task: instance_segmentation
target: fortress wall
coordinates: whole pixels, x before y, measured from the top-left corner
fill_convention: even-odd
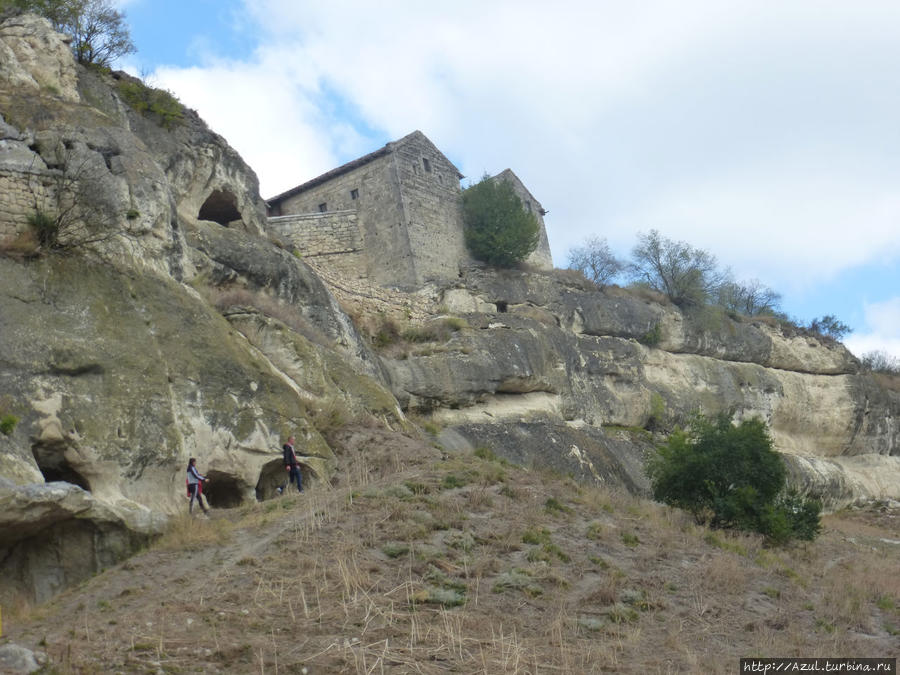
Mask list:
[[[51,181],[50,176],[37,172],[25,172],[0,169],[0,241],[12,238],[28,229],[28,216],[35,212],[35,205],[41,206],[53,203]]]
[[[470,259],[464,242],[458,171],[423,134],[414,134],[395,149],[394,157],[400,182],[410,246],[413,253],[415,269],[415,282],[419,284],[430,279],[458,279],[460,264]]]
[[[334,257],[319,256],[305,259],[305,261],[324,282],[346,312],[361,321],[377,324],[385,318],[390,318],[400,322],[423,322],[434,313],[434,301],[429,291],[411,292],[378,286],[366,278],[355,277],[345,273],[340,264],[334,264]]]
[[[402,225],[403,220],[397,185],[390,156],[386,154],[285,199],[281,204],[281,214],[316,214],[323,203],[327,212],[354,209],[357,213],[357,224],[362,250],[360,259],[365,265],[365,275],[384,283],[413,283],[411,254],[409,240]]]
[[[356,212],[350,210],[327,213],[312,213],[270,218],[267,225],[270,230],[296,247],[306,263],[310,263],[315,259],[321,259],[321,267],[337,269],[346,278],[366,278],[368,265],[361,241]]]

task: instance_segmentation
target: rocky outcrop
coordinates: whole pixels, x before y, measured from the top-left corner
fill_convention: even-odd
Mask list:
[[[492,273],[475,269],[454,288],[443,291],[443,306],[464,316],[469,326],[430,351],[420,348],[386,361],[395,395],[404,406],[430,416],[445,427],[446,438],[470,438],[469,448],[487,438],[511,460],[546,463],[578,475],[589,475],[579,457],[617,457],[620,465],[640,466],[640,456],[653,445],[645,430],[660,431],[685,422],[693,412],[731,412],[735,418],[761,417],[769,424],[777,450],[793,457],[795,484],[823,497],[832,508],[858,500],[900,498],[900,393],[879,386],[871,375],[858,373],[858,363],[841,344],[766,320],[738,320],[710,310],[689,314],[657,299],[615,289],[602,292],[558,274]],[[522,424],[532,427],[540,421],[548,428],[581,428],[581,442],[522,442]],[[646,480],[638,470],[624,483],[646,490]],[[622,451],[622,435],[630,437],[631,453]],[[579,453],[559,453],[560,447],[577,448]]]
[[[16,592],[41,600],[120,559],[158,532],[169,517],[184,511],[184,468],[192,455],[211,478],[206,493],[215,509],[270,498],[284,478],[279,445],[288,433],[297,436],[307,483],[329,484],[336,466],[327,433],[355,418],[408,430],[404,410],[417,412],[440,426],[439,443],[448,451],[486,446],[518,463],[549,466],[578,478],[647,491],[642,461],[662,432],[695,412],[732,411],[735,417],[763,416],[788,458],[795,484],[826,496],[833,507],[862,498],[898,498],[898,393],[857,371],[857,363],[842,346],[759,320],[745,321],[710,312],[685,314],[656,298],[613,289],[601,293],[567,274],[471,271],[450,286],[421,289],[421,306],[433,299],[460,329],[404,352],[376,356],[318,276],[300,259],[266,236],[256,177],[236,153],[190,110],[167,108],[169,117],[139,111],[132,97],[157,96],[132,77],[88,71],[75,64],[64,40],[42,20],[22,15],[0,22],[0,373],[0,599]],[[33,238],[37,214],[60,227],[57,248]]]
[[[104,74],[77,67],[63,39],[42,20],[21,14],[0,25],[0,182],[0,245],[6,255],[0,255],[0,416],[12,421],[0,436],[0,561],[0,596],[18,592],[41,600],[116,561],[160,531],[169,517],[186,510],[184,472],[191,455],[211,479],[205,491],[213,508],[228,508],[273,496],[283,477],[280,446],[287,434],[296,435],[307,485],[331,481],[335,457],[321,433],[339,420],[372,415],[390,425],[405,425],[380,364],[325,287],[304,263],[264,236],[264,210],[255,175],[221,137],[211,132],[191,110],[180,110],[173,125],[137,111],[128,101],[128,95],[151,95],[145,86],[124,74]],[[29,221],[39,211],[60,226],[59,251],[28,246]]]

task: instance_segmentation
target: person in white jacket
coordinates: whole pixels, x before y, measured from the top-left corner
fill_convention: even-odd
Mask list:
[[[202,491],[202,483],[208,480],[208,478],[200,474],[196,467],[196,458],[191,457],[187,467],[187,482],[188,494],[190,499],[189,506],[189,513],[192,513],[194,501],[195,497],[197,501],[204,513],[208,516],[208,511],[203,502],[201,497]]]

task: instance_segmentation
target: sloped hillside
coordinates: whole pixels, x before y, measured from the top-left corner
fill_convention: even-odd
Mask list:
[[[230,511],[214,511],[212,520],[182,521],[154,546],[40,607],[3,612],[6,638],[49,657],[49,672],[515,673],[670,672],[734,673],[740,657],[777,654],[828,657],[837,655],[894,656],[900,627],[900,584],[895,573],[900,546],[897,516],[886,511],[848,512],[826,517],[824,534],[815,542],[786,550],[767,550],[756,537],[727,535],[696,526],[684,514],[613,489],[584,486],[549,472],[517,469],[484,452],[446,455],[425,440],[366,427],[347,427],[334,438],[342,484]]]

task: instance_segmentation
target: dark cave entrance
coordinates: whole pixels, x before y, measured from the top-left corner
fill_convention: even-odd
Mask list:
[[[231,192],[224,190],[213,190],[201,207],[198,216],[199,220],[207,220],[216,222],[227,227],[230,223],[243,219],[237,208],[237,201],[235,197]]]
[[[496,305],[498,313],[506,313],[508,310],[508,301],[496,301]]]
[[[232,475],[213,470],[206,474],[209,480],[204,482],[202,490],[211,507],[223,509],[240,507],[244,501],[244,484]]]
[[[290,474],[285,469],[281,458],[270,461],[262,467],[256,487],[256,501],[264,501],[280,495],[276,489],[285,485],[287,494],[296,494],[296,486],[286,485]],[[308,489],[315,476],[314,472],[307,466],[301,463],[300,468],[304,490]]]
[[[59,481],[71,483],[89,492],[91,491],[89,481],[71,466],[64,456],[65,447],[32,446],[32,451],[35,461],[46,482],[54,482]]]

